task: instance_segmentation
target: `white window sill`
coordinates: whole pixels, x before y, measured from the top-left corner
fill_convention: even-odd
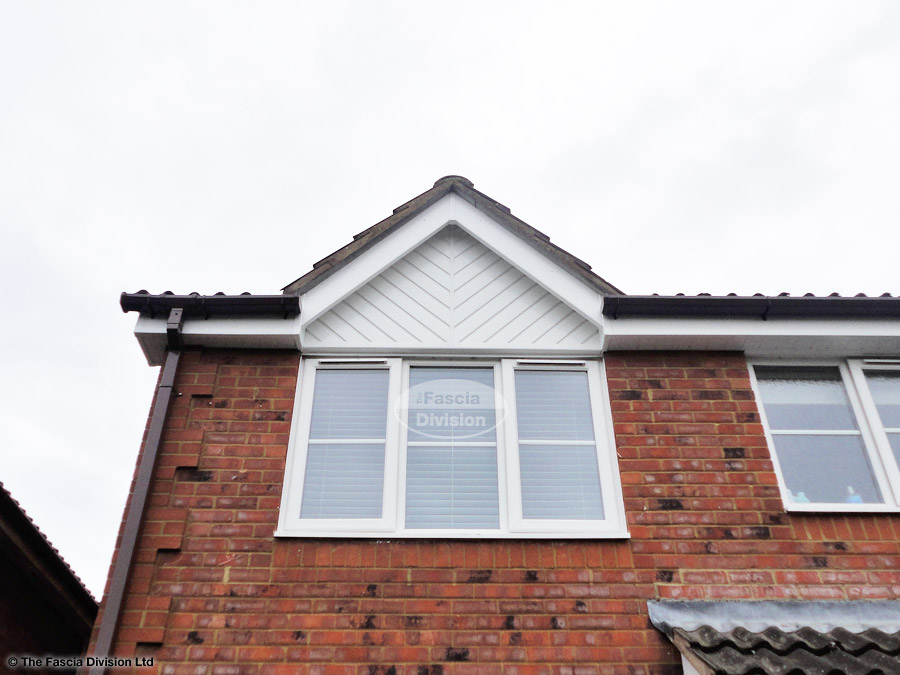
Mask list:
[[[454,530],[430,530],[395,532],[335,531],[319,531],[277,530],[273,535],[278,538],[344,538],[390,540],[401,539],[472,539],[495,540],[519,540],[542,539],[570,540],[589,539],[599,540],[620,539],[630,539],[630,535],[627,531],[593,532],[509,532]]]
[[[863,514],[880,513],[891,514],[900,513],[900,507],[892,505],[880,504],[819,504],[791,503],[785,505],[785,510],[789,513],[828,513],[843,514],[858,513]]]

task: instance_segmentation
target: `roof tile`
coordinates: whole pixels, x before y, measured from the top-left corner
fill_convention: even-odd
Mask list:
[[[673,639],[676,645],[694,663],[700,662],[707,667],[709,675],[828,675],[835,673],[850,675],[895,675],[900,672],[900,631],[892,635],[873,628],[856,634],[840,627],[824,633],[807,626],[793,632],[786,632],[773,626],[756,633],[740,626],[724,633],[708,625],[690,631],[675,627]]]

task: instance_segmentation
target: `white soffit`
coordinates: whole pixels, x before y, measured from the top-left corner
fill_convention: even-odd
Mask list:
[[[299,349],[299,320],[295,318],[256,318],[240,317],[228,318],[214,317],[207,319],[198,318],[186,319],[183,324],[182,338],[186,346],[200,346],[228,348],[276,349]],[[135,328],[135,334],[149,364],[153,366],[160,365],[164,361],[167,341],[166,330],[167,322],[166,318],[151,318],[139,315]]]
[[[304,351],[325,352],[351,349],[363,351],[478,349],[486,351],[595,352],[600,349],[601,296],[520,238],[453,193],[440,200],[301,297],[302,342]]]

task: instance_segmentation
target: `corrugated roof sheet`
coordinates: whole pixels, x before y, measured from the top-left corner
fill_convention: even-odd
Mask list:
[[[687,661],[702,675],[900,675],[900,601],[649,601],[648,610],[653,625],[669,637]]]
[[[675,628],[672,640],[677,647],[702,675],[821,675],[843,674],[850,675],[897,675],[900,671],[900,632],[888,634],[874,628],[856,634],[841,628],[825,633],[806,627],[794,632],[785,632],[774,626],[757,633],[739,627],[727,632],[721,632],[708,625],[692,631]]]

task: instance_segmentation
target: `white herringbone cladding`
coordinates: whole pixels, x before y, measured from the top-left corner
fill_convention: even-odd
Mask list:
[[[450,226],[438,233],[327,312],[307,328],[305,347],[443,344],[465,346],[515,346],[556,349],[590,349],[600,347],[598,329],[569,307],[458,227]]]

